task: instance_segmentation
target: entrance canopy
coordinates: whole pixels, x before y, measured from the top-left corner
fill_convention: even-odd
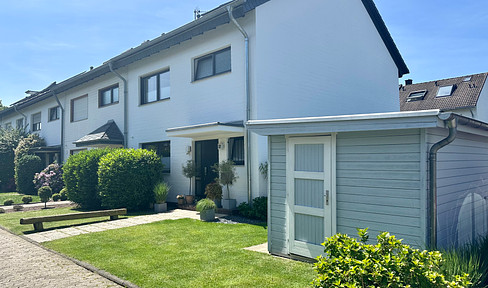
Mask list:
[[[243,121],[237,121],[233,122],[215,122],[193,125],[180,127],[170,128],[166,130],[168,137],[177,137],[197,139],[214,139],[228,137],[238,137],[244,135],[244,128]]]

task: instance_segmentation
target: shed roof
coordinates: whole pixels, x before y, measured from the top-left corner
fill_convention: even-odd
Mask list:
[[[113,120],[109,120],[108,122],[95,130],[76,141],[73,143],[78,147],[82,147],[96,145],[123,145],[124,137],[122,133],[116,124]]]

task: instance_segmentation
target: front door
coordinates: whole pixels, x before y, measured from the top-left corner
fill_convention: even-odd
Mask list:
[[[218,153],[218,140],[207,140],[203,141],[195,141],[195,164],[196,168],[195,187],[195,194],[197,198],[205,198],[205,188],[209,183],[213,182],[218,175],[212,170],[211,166],[219,162]]]
[[[331,171],[332,167],[331,158],[331,136],[321,136],[319,137],[303,137],[289,138],[287,142],[287,182],[288,214],[290,253],[312,258],[324,253],[324,248],[321,244],[328,237],[332,235],[332,219],[331,182],[332,176]]]

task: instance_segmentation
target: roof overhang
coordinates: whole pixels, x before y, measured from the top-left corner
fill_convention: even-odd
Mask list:
[[[170,128],[166,130],[167,136],[172,137],[177,137],[197,139],[214,139],[228,137],[238,137],[244,135],[244,126],[241,120],[238,122],[225,123],[219,122],[214,122],[195,125],[187,126],[180,127]]]
[[[60,153],[61,151],[61,146],[57,145],[59,146],[53,146],[37,147],[31,148],[30,151],[31,152],[35,154],[55,153]]]

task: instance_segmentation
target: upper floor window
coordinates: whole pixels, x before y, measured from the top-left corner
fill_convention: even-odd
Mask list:
[[[24,118],[20,118],[16,120],[16,128],[18,129],[22,129],[26,128],[24,126]]]
[[[232,138],[229,138],[228,143],[228,152],[229,156],[228,159],[233,161],[236,165],[244,165],[244,137],[236,137]]]
[[[204,56],[200,57],[196,59],[194,65],[195,69],[194,80],[198,80],[231,71],[231,48],[229,47],[224,49],[223,49]]]
[[[162,100],[169,99],[170,97],[170,70],[165,71],[161,72],[145,77],[141,78],[141,104],[144,104]]]
[[[49,121],[54,121],[59,119],[60,118],[59,107],[60,106],[55,106],[57,107],[50,108],[49,111]]]
[[[71,122],[74,122],[84,120],[88,118],[88,95],[85,95],[71,100]]]
[[[41,112],[39,112],[32,115],[32,130],[33,132],[41,130]]]
[[[119,101],[119,89],[118,84],[99,90],[99,107],[106,106],[112,104],[118,103]]]
[[[153,151],[159,156],[160,156],[162,161],[163,167],[163,173],[170,173],[171,164],[170,157],[170,141],[161,141],[163,142],[142,143],[141,146],[142,149]]]

